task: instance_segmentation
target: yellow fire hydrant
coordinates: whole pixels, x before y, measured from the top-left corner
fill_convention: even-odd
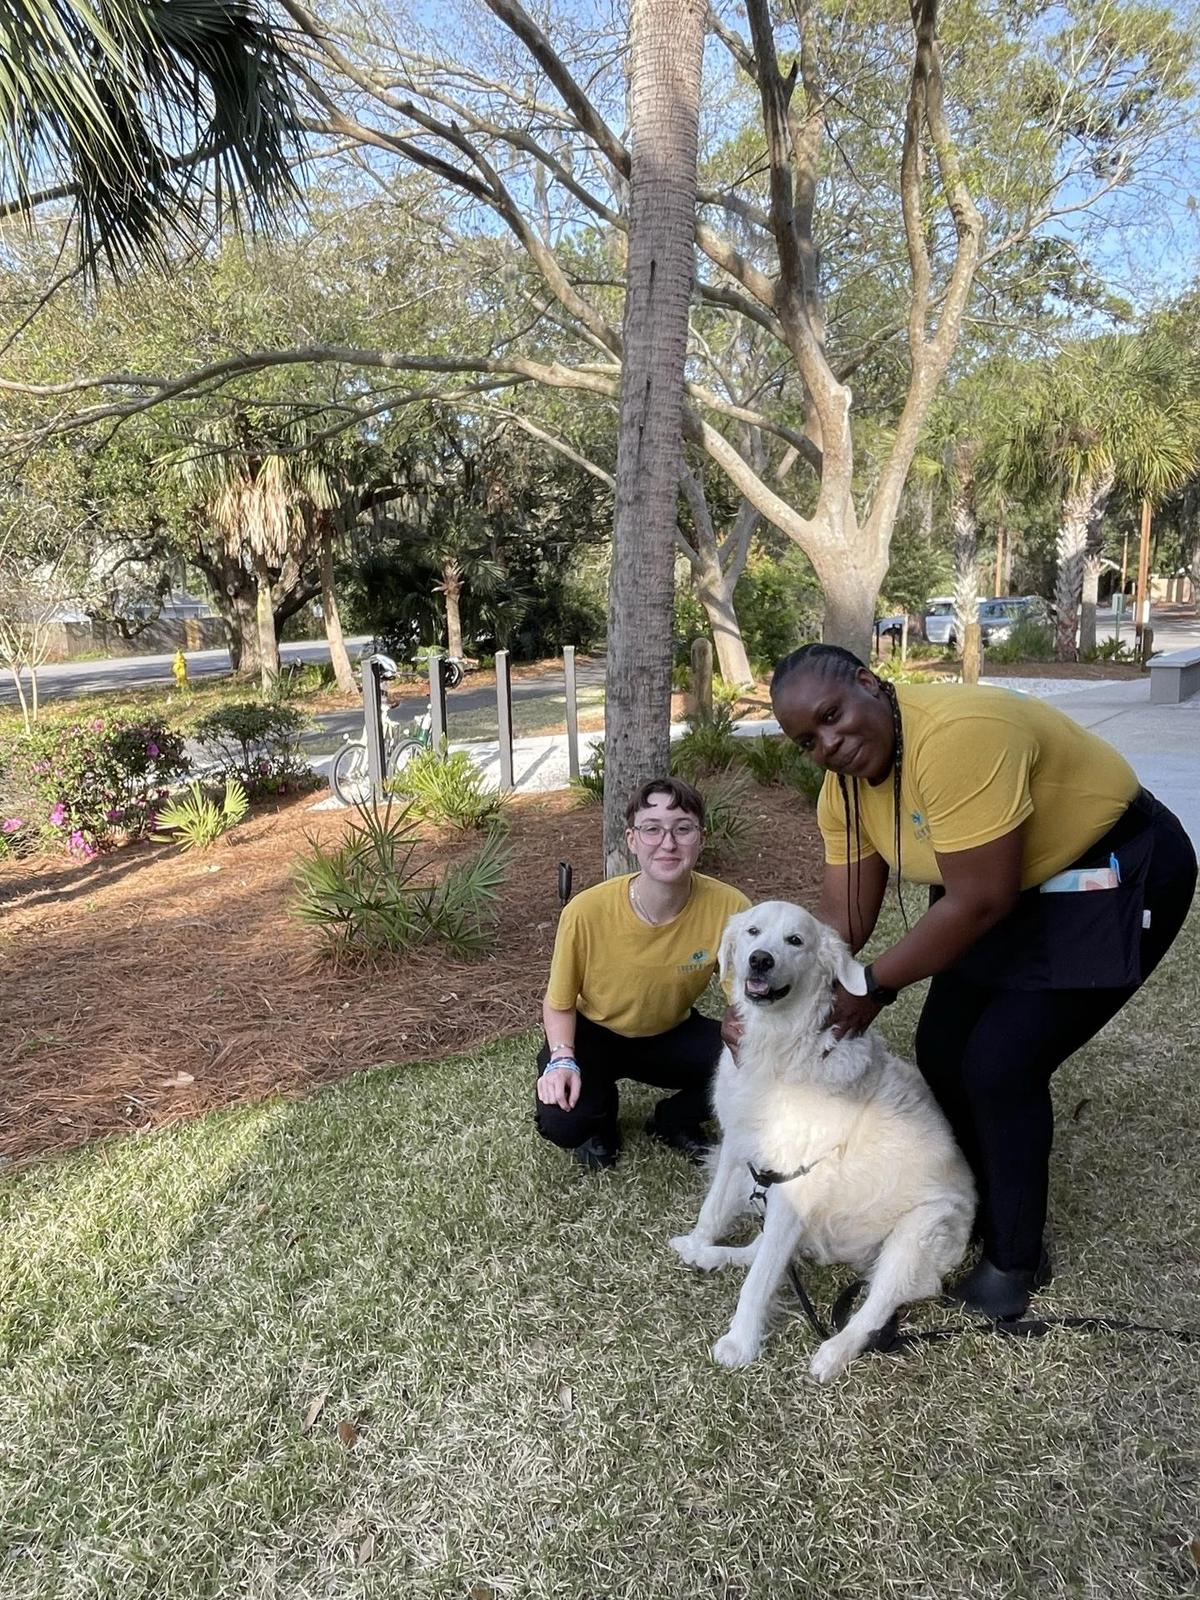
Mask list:
[[[172,663],[172,671],[178,690],[185,691],[188,685],[188,668],[183,649],[178,649],[175,654]]]

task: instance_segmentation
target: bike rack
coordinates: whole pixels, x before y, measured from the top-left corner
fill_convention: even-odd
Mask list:
[[[364,706],[364,726],[367,751],[368,775],[372,799],[378,800],[383,791],[385,765],[383,725],[383,681],[396,675],[396,666],[390,657],[375,654],[361,662]]]

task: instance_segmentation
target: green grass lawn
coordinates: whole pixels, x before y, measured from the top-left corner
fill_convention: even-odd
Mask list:
[[[528,1037],[463,1058],[365,1074],[309,1101],[226,1114],[9,1176],[0,1192],[0,1594],[7,1600],[356,1596],[551,1600],[740,1600],[1183,1595],[1196,1586],[1197,1349],[1164,1340],[1060,1333],[1030,1343],[976,1333],[894,1357],[865,1356],[830,1390],[806,1376],[814,1336],[788,1308],[757,1366],[734,1374],[712,1365],[708,1348],[727,1325],[740,1277],[689,1273],[665,1244],[691,1225],[702,1177],[638,1134],[650,1092],[627,1096],[627,1152],[613,1173],[584,1175],[533,1133]],[[1099,1311],[1164,1324],[1200,1323],[1200,1207],[1194,1115],[1200,916],[1146,995],[1058,1076],[1059,1135],[1051,1211],[1057,1279],[1039,1303],[1049,1312]],[[909,1047],[915,1002],[907,996],[885,1020],[894,1042]],[[844,1274],[811,1272],[809,1286],[825,1306]],[[921,1307],[916,1324],[955,1321],[953,1312]]]
[[[549,694],[533,699],[515,699],[512,706],[514,736],[519,738],[566,731],[566,698],[565,691],[558,694]],[[497,712],[495,702],[479,710],[456,710],[453,698],[448,701],[447,728],[450,741],[494,740],[498,737]],[[577,709],[581,717],[604,710],[605,692],[602,686],[578,688]]]

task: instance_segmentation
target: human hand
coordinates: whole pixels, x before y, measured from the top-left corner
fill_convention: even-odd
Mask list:
[[[581,1091],[581,1075],[577,1067],[559,1067],[551,1066],[537,1080],[536,1090],[539,1101],[547,1105],[555,1105],[564,1110],[572,1110],[577,1102]]]
[[[836,1040],[861,1035],[873,1022],[882,1008],[869,995],[853,995],[839,982],[835,982],[833,1004],[826,1026]]]
[[[738,1049],[744,1030],[744,1022],[742,1016],[736,1008],[729,1006],[726,1010],[721,1025],[721,1038],[723,1042],[730,1051],[736,1062]]]

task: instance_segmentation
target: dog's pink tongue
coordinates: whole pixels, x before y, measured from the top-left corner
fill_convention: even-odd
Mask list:
[[[748,994],[767,994],[770,990],[770,984],[768,980],[761,978],[747,978],[745,984],[745,989]]]

